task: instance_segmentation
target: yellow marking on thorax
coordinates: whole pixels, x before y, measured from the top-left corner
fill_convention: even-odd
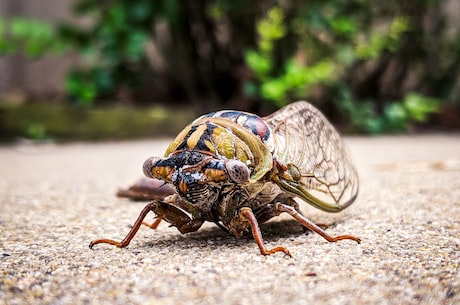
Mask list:
[[[191,149],[195,148],[197,144],[204,132],[207,128],[207,125],[205,124],[201,124],[203,125],[199,125],[195,131],[188,137],[187,142],[187,146]]]
[[[206,146],[207,148],[208,146],[209,151],[213,153],[215,153],[215,148],[212,142],[208,140],[205,140],[204,142]]]

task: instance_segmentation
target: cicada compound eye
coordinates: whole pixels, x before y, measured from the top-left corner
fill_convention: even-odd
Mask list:
[[[152,169],[161,158],[157,157],[150,157],[144,162],[143,167],[143,171],[144,175],[150,178],[154,178],[152,171]]]
[[[238,160],[228,160],[225,165],[229,176],[234,182],[239,183],[245,183],[249,181],[250,173],[248,166],[244,163]]]

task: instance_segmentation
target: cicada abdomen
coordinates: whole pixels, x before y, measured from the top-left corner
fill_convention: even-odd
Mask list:
[[[274,141],[273,157],[287,167],[288,177],[280,177],[277,183],[285,190],[298,196],[310,204],[320,209],[330,212],[337,212],[347,207],[356,199],[358,192],[358,176],[339,134],[320,111],[308,103],[302,101],[291,104],[268,116],[263,118],[270,128]]]

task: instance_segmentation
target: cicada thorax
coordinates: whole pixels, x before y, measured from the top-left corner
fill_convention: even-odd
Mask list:
[[[255,135],[259,137],[264,144],[267,145],[271,152],[274,148],[274,144],[273,135],[270,128],[266,122],[262,118],[257,115],[245,112],[230,110],[223,110],[204,115],[196,120],[196,122],[205,118],[221,118],[232,121],[235,123],[248,130]]]
[[[182,207],[196,217],[212,221],[222,221],[222,214],[233,215],[241,203],[252,196],[247,195],[248,191],[241,191],[247,189],[253,191],[248,185],[265,183],[263,179],[272,168],[274,164],[270,150],[263,140],[263,132],[255,133],[251,130],[227,118],[205,116],[196,120],[182,131],[175,139],[167,149],[163,158],[149,158],[144,164],[144,173],[149,177],[160,179],[173,185],[184,203]]]
[[[200,151],[204,153],[228,160],[237,160],[246,164],[250,169],[251,174],[249,180],[253,182],[259,180],[268,172],[272,169],[273,163],[270,144],[272,140],[270,130],[260,117],[239,112],[231,111],[225,111],[211,114],[200,117],[182,131],[171,144],[165,152],[165,157],[185,151]]]

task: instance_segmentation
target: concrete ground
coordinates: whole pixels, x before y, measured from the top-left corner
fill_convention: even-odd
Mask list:
[[[239,239],[226,234],[212,224],[205,225],[196,233],[182,235],[174,228],[162,223],[156,231],[143,226],[128,248],[120,249],[106,245],[96,245],[92,251],[88,247],[89,241],[98,238],[123,239],[144,205],[115,197],[116,189],[134,183],[141,175],[143,160],[152,155],[162,155],[169,140],[95,144],[38,145],[26,144],[0,147],[0,304],[15,304],[460,304],[460,136],[426,135],[412,136],[346,139],[361,177],[360,195],[356,203],[341,213],[329,214],[304,205],[303,210],[313,221],[330,224],[328,232],[332,234],[353,234],[362,238],[360,246],[350,240],[330,244],[316,234],[305,234],[296,222],[285,216],[261,226],[268,247],[284,245],[292,252],[292,259],[280,253],[266,257],[261,256],[250,234]]]

